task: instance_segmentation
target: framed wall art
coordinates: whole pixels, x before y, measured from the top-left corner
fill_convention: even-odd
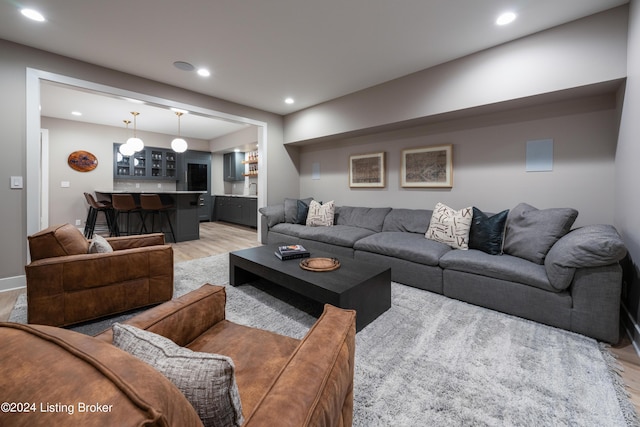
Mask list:
[[[447,145],[431,146],[427,147],[408,149],[402,150],[401,167],[401,187],[434,188],[452,188],[453,181],[452,144]]]
[[[349,159],[349,186],[357,188],[384,188],[386,184],[385,173],[385,152],[378,152],[367,154],[351,155]]]

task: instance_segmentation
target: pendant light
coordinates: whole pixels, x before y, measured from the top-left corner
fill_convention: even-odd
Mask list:
[[[180,119],[183,114],[183,112],[175,112],[175,113],[178,117],[178,137],[174,139],[171,143],[171,146],[174,151],[178,153],[181,153],[186,151],[188,147],[188,145],[186,141],[180,137]]]
[[[135,112],[131,112],[134,118],[133,122],[134,124],[134,135],[133,137],[128,139],[126,143],[131,146],[134,150],[136,152],[138,152],[144,149],[144,145],[143,141],[139,138],[138,138],[136,133],[137,129],[136,122],[136,117],[141,113]]]
[[[119,149],[119,153],[123,155],[128,157],[133,155],[135,151],[128,143],[125,143],[120,145]],[[128,120],[123,120],[126,126],[127,131],[126,133],[128,136],[128,125],[132,122]]]

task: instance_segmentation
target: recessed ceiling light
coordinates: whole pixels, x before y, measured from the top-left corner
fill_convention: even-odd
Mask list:
[[[41,22],[45,21],[45,19],[43,15],[39,12],[33,9],[30,9],[26,8],[21,10],[22,15],[26,17],[35,21]]]
[[[287,104],[293,104],[295,102],[293,98],[289,97],[284,100],[284,102]]]
[[[173,64],[175,67],[181,70],[186,71],[192,71],[196,68],[193,65],[187,62],[183,61],[175,61]]]
[[[72,111],[71,114],[75,116],[82,116],[82,113],[78,111]]]
[[[503,26],[511,23],[515,20],[517,16],[515,13],[511,12],[506,12],[500,15],[499,15],[496,21],[496,25]]]
[[[197,70],[198,75],[203,76],[201,77],[206,77],[210,76],[210,71],[204,68],[201,68]]]
[[[173,107],[170,107],[170,109],[171,111],[180,113],[184,114],[188,114],[189,112],[189,111]]]

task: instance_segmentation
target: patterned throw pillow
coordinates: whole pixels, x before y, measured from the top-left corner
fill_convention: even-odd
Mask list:
[[[209,353],[195,352],[179,346],[163,336],[128,325],[116,323],[113,327],[113,344],[152,366],[178,387],[195,409],[205,426],[241,426],[244,421],[240,399],[235,378],[235,368],[231,359],[225,356]]]
[[[309,205],[306,223],[307,226],[333,226],[334,222],[335,207],[333,200],[322,204],[314,200],[312,200]]]
[[[454,248],[468,250],[469,233],[473,216],[472,206],[457,211],[439,202],[433,212],[428,229],[425,235],[426,238],[446,244]]]

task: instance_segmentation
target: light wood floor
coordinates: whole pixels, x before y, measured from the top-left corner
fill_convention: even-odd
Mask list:
[[[178,262],[205,257],[260,245],[255,229],[219,222],[202,222],[200,226],[200,240],[172,244],[174,251],[174,261]],[[617,344],[611,348],[611,352],[617,357],[621,369],[620,373],[631,399],[635,406],[636,412],[640,414],[640,358],[626,335]],[[25,292],[24,288],[12,291],[0,292],[0,321],[7,321],[18,296]]]

